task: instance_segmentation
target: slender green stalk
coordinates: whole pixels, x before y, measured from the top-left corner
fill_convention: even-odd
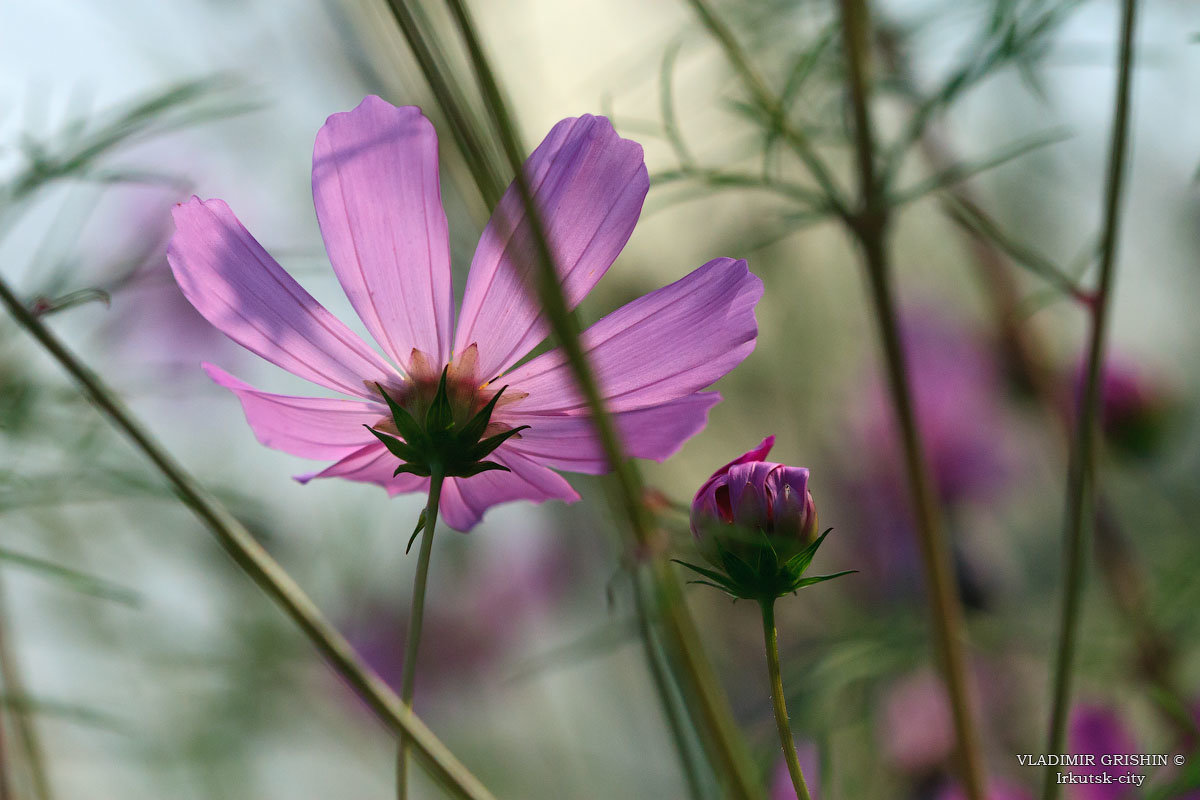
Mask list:
[[[793,148],[821,188],[830,207],[844,218],[848,212],[847,203],[831,172],[819,156],[805,132],[789,121],[782,101],[772,92],[726,24],[714,11],[707,0],[687,0],[705,27],[721,46],[727,58],[756,102],[767,114]]]
[[[760,601],[768,672],[771,684],[772,698],[775,718],[785,761],[797,796],[801,800],[811,800],[810,793],[801,769],[786,706],[780,664],[774,608],[775,599]]]
[[[18,323],[75,379],[91,402],[153,463],[180,499],[204,524],[240,568],[294,621],[333,669],[356,692],[386,726],[396,734],[407,734],[432,775],[457,797],[469,800],[493,800],[493,796],[358,656],[344,637],[326,620],[309,597],[227,509],[211,493],[200,485],[154,438],[129,411],[115,393],[22,304],[5,281],[0,278],[0,300]]]
[[[543,309],[587,404],[610,466],[615,475],[622,503],[627,513],[635,546],[647,555],[650,574],[659,595],[659,607],[668,642],[696,705],[711,757],[718,762],[734,798],[761,797],[761,789],[734,728],[728,704],[699,645],[698,634],[685,606],[678,578],[656,551],[643,503],[640,479],[632,464],[625,458],[595,377],[582,350],[578,321],[567,306],[541,216],[522,168],[522,157],[506,105],[475,32],[475,27],[462,0],[446,0],[465,43],[487,107],[509,163],[534,235],[537,257],[536,289]]]
[[[6,694],[11,697],[21,698],[25,701],[10,705],[10,716],[14,724],[32,785],[33,795],[37,800],[50,800],[52,793],[46,768],[44,754],[28,702],[30,695],[23,678],[22,672],[8,635],[10,631],[4,587],[0,581],[0,674]],[[0,800],[5,795],[0,792]]]
[[[1125,179],[1137,0],[1123,0],[1120,28],[1119,64],[1104,202],[1099,278],[1091,313],[1086,380],[1070,450],[1064,526],[1064,583],[1058,646],[1053,674],[1052,706],[1046,752],[1061,752],[1069,712],[1072,672],[1086,569],[1086,534],[1084,520],[1095,516],[1095,499],[1089,491],[1094,464],[1100,381],[1114,278],[1122,193]],[[1052,770],[1047,770],[1042,794],[1043,800],[1053,800],[1061,792]]]
[[[424,518],[425,522],[421,540],[414,582],[408,629],[403,663],[401,700],[411,710],[413,703],[418,650],[421,638],[428,571],[444,476],[437,469],[432,474]],[[397,766],[397,795],[400,800],[406,800],[408,793],[407,768],[409,745],[408,737],[401,734]]]
[[[884,191],[874,171],[876,154],[869,104],[870,19],[866,0],[840,0],[850,96],[853,109],[861,207],[854,220],[853,231],[859,242],[885,353],[889,388],[901,431],[906,468],[917,524],[932,619],[956,729],[963,785],[969,800],[983,800],[985,783],[978,737],[972,717],[963,646],[964,633],[963,614],[953,577],[953,567],[918,429],[892,290],[888,246],[888,210]]]
[[[435,55],[443,49],[442,43],[432,39],[427,41],[418,20],[417,7],[410,8],[403,0],[389,0],[389,5],[409,44],[442,110],[455,128],[453,133],[482,198],[491,207],[495,207],[505,188],[496,175],[507,170],[507,166],[494,164],[489,159],[489,152],[476,143],[476,130],[482,127],[452,122],[470,117],[470,110],[460,88]],[[674,699],[671,675],[662,661],[663,657],[650,616],[655,605],[645,583],[635,573],[633,587],[644,653],[678,751],[682,769],[692,797],[700,797],[701,783],[698,766],[692,756],[679,706]],[[459,131],[464,127],[470,132],[465,135]]]

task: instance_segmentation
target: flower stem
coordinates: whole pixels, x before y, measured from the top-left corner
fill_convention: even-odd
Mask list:
[[[774,609],[775,599],[767,599],[760,602],[768,670],[771,686],[774,713],[784,757],[798,800],[811,800],[811,795],[801,769],[786,706],[781,674]]]
[[[1061,752],[1069,710],[1072,672],[1086,567],[1085,518],[1094,517],[1095,498],[1088,491],[1092,476],[1099,402],[1099,389],[1115,267],[1122,190],[1124,185],[1129,120],[1136,12],[1136,0],[1123,0],[1121,17],[1118,76],[1104,202],[1104,218],[1101,248],[1099,278],[1091,313],[1086,382],[1070,449],[1064,529],[1064,584],[1059,637],[1053,676],[1052,707],[1047,752]],[[1060,791],[1052,769],[1046,773],[1042,794],[1043,800],[1054,800]]]
[[[9,709],[23,753],[32,786],[32,796],[38,800],[50,800],[52,794],[43,751],[31,710],[30,694],[24,680],[17,657],[11,645],[9,620],[3,582],[0,582],[0,678],[9,701]],[[6,788],[0,786],[0,799],[8,796]],[[0,766],[0,773],[5,772],[4,768]]]
[[[199,484],[147,431],[112,390],[23,305],[5,281],[0,278],[0,300],[18,323],[75,379],[91,402],[152,462],[184,504],[192,510],[241,569],[288,615],[321,654],[333,670],[350,686],[392,732],[407,734],[433,776],[457,797],[467,800],[494,800],[493,795],[465,767],[432,732],[360,658],[347,641],[322,614],[289,574],[274,560],[245,527],[210,492]]]
[[[629,520],[629,549],[647,562],[668,649],[677,668],[682,672],[692,711],[710,755],[733,798],[755,798],[761,796],[761,788],[735,729],[728,703],[703,652],[696,628],[686,607],[678,578],[663,558],[643,506],[640,476],[625,456],[595,376],[582,349],[578,319],[569,311],[538,207],[522,167],[522,157],[509,112],[463,0],[446,0],[464,41],[481,93],[506,157],[532,229],[536,256],[534,287],[552,331],[562,349],[591,416],[599,440],[615,477],[621,501]]]
[[[431,473],[430,487],[424,517],[424,524],[416,569],[404,657],[402,677],[401,700],[410,710],[413,704],[418,649],[421,637],[427,580],[435,526],[444,476],[437,469]],[[407,766],[409,746],[408,736],[401,734],[397,765],[397,795],[400,800],[406,800],[408,795]]]
[[[915,418],[915,414],[892,288],[887,240],[889,207],[875,171],[876,152],[869,105],[870,20],[867,0],[840,0],[850,98],[852,103],[861,206],[853,218],[851,229],[859,242],[884,349],[890,392],[900,428],[926,579],[931,614],[956,729],[963,787],[970,800],[981,800],[985,796],[982,760],[970,705],[963,648],[963,613],[953,580],[953,568]]]

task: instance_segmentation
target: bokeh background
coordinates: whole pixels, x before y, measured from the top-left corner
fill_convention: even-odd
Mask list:
[[[384,3],[45,0],[0,6],[0,272],[128,402],[165,444],[226,501],[387,678],[397,677],[414,560],[403,549],[423,501],[348,482],[294,483],[312,465],[257,445],[234,399],[198,369],[207,359],[273,392],[301,389],[301,382],[247,354],[208,327],[177,293],[165,264],[171,205],[193,194],[224,198],[272,254],[334,313],[361,329],[327,264],[308,186],[312,139],[327,115],[354,107],[368,92],[438,112]],[[822,523],[835,528],[816,568],[860,573],[780,601],[780,639],[794,727],[825,798],[948,797],[953,728],[936,680],[903,474],[861,269],[843,229],[771,187],[719,179],[718,173],[805,180],[763,133],[721,53],[682,3],[496,0],[472,5],[529,150],[563,116],[605,112],[623,135],[642,142],[655,184],[629,246],[581,310],[587,321],[720,255],[744,257],[766,284],[757,350],[717,387],[725,396],[706,428],[665,464],[643,464],[648,484],[683,505],[712,470],[774,433],[777,460],[809,467]],[[990,64],[938,114],[900,167],[899,185],[914,187],[958,162],[962,189],[997,230],[972,235],[947,205],[948,190],[925,192],[897,212],[896,279],[920,419],[950,531],[972,640],[971,665],[991,774],[1020,798],[1042,777],[1015,757],[1042,748],[1057,606],[1066,457],[1062,418],[1070,415],[1086,315],[1035,271],[1039,259],[1088,284],[1097,237],[1115,70],[1116,6],[1110,2],[889,2],[875,3],[881,40],[880,130],[894,139],[917,101],[982,52],[994,19],[1051,20],[1026,48]],[[12,322],[0,319],[0,632],[4,742],[24,797],[38,788],[20,744],[31,727],[52,798],[384,798],[392,795],[394,743],[269,601],[236,569],[145,463]],[[1142,3],[1131,166],[1119,257],[1098,486],[1099,504],[1070,743],[1075,751],[1189,752],[1200,706],[1197,391],[1200,116],[1200,16],[1191,2]],[[684,798],[684,782],[641,655],[602,480],[571,475],[582,502],[499,506],[468,536],[443,529],[436,538],[416,709],[500,798]],[[717,4],[775,88],[812,63],[790,106],[848,187],[852,165],[832,4],[801,0]],[[694,586],[688,597],[763,775],[777,774],[777,752],[756,609]],[[486,213],[443,130],[443,175],[458,292]],[[1178,797],[1187,776],[1160,770],[1144,793],[1072,797]],[[662,519],[680,556],[688,554],[687,518],[669,510]],[[94,158],[65,159],[107,131],[116,138]],[[139,117],[120,116],[152,96],[166,99]],[[1015,330],[1033,358],[1013,360]]]

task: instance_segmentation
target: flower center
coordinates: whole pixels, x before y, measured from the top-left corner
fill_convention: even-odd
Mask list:
[[[478,346],[474,342],[460,353],[455,355],[446,369],[446,390],[455,425],[463,425],[486,406],[500,388],[492,388],[487,381],[480,381],[477,375]],[[406,381],[401,384],[384,387],[391,397],[419,421],[424,419],[436,396],[444,366],[438,364],[424,352],[414,348],[411,353]],[[512,426],[496,420],[494,413],[527,397],[529,393],[506,391],[497,403],[492,417],[483,434],[485,438],[510,429]],[[400,434],[391,416],[387,415],[374,425],[375,429],[396,435]],[[521,438],[518,433],[512,438]]]

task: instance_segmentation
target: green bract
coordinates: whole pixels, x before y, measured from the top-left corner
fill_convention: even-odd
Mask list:
[[[428,477],[435,473],[443,477],[469,477],[490,470],[510,471],[506,466],[484,459],[505,441],[530,426],[522,425],[483,439],[496,403],[507,387],[501,388],[484,407],[463,424],[456,424],[447,391],[447,367],[442,371],[436,393],[421,422],[376,383],[388,406],[400,439],[371,427],[366,426],[402,463],[396,468],[394,475],[405,473]]]
[[[829,575],[804,577],[804,573],[810,565],[818,549],[832,528],[828,530],[799,553],[786,560],[781,560],[771,539],[761,530],[745,531],[736,552],[714,538],[715,557],[711,559],[718,569],[709,569],[676,559],[677,562],[705,578],[693,582],[714,587],[736,598],[760,601],[771,601],[804,587],[855,572],[850,570]]]

